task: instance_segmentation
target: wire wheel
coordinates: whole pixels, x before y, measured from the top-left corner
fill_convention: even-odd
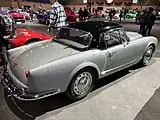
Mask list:
[[[154,50],[153,46],[149,46],[146,51],[143,58],[143,64],[146,65],[147,65],[152,57]]]
[[[73,78],[66,92],[68,97],[72,100],[78,100],[83,98],[87,96],[88,94],[93,88],[95,81],[97,78],[97,74],[95,70],[90,68],[85,68],[81,70],[73,77]]]
[[[83,72],[79,75],[78,75],[74,83],[74,88],[73,89],[76,95],[86,94],[86,91],[87,93],[92,84],[92,75],[88,72]]]

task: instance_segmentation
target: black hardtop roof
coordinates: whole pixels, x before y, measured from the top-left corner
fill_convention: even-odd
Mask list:
[[[116,23],[105,21],[95,20],[93,21],[84,21],[80,22],[72,23],[69,24],[69,27],[85,31],[92,33],[90,34],[95,34],[99,32],[103,32],[105,30],[109,30],[118,28],[122,28],[122,26]]]

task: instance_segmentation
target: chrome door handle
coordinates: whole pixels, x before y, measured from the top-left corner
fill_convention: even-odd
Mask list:
[[[109,57],[112,57],[116,52],[115,50],[114,52],[110,52],[109,55]]]

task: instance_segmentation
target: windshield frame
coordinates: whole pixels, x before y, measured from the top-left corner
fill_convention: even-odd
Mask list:
[[[77,42],[75,42],[69,39],[63,39],[59,38],[57,39],[55,34],[55,37],[53,39],[53,41],[59,42],[60,43],[71,47],[78,50],[84,50],[89,48],[93,40],[93,35],[89,32],[82,30],[70,27],[63,27],[59,28],[59,29],[56,33],[57,35],[58,31],[60,31],[60,29],[66,28],[71,29],[82,32],[86,33],[89,37],[90,35],[90,39],[88,45],[84,45]]]

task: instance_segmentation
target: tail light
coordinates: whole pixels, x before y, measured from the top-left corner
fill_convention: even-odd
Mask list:
[[[28,72],[25,72],[25,75],[27,79],[30,77],[30,71],[26,71]]]

